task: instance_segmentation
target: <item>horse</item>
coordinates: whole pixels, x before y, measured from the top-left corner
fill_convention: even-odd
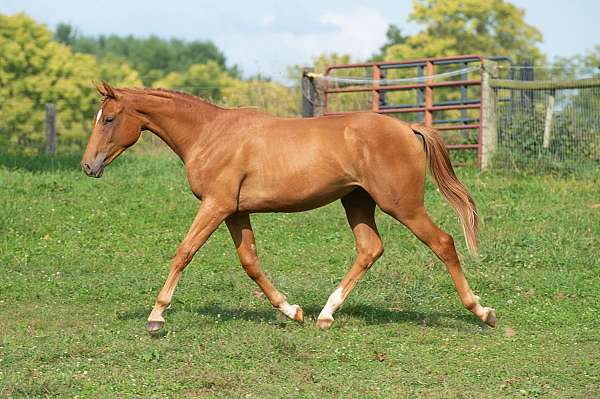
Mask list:
[[[163,89],[115,88],[103,81],[96,88],[102,99],[81,163],[82,170],[89,176],[99,178],[106,167],[138,140],[143,130],[152,132],[165,142],[179,157],[183,163],[192,193],[200,200],[199,209],[185,237],[178,247],[167,278],[148,317],[146,328],[150,333],[158,333],[166,323],[162,313],[169,306],[182,272],[213,232],[224,222],[229,230],[243,269],[260,288],[273,306],[288,317],[298,322],[304,319],[302,308],[296,304],[290,305],[287,299],[270,281],[260,268],[250,214],[268,212],[298,212],[310,210],[340,200],[355,238],[356,258],[350,269],[330,296],[317,319],[318,329],[329,329],[334,322],[333,315],[367,271],[383,253],[384,247],[375,222],[376,207],[403,224],[445,264],[464,307],[489,326],[496,326],[495,309],[480,305],[480,298],[472,292],[461,267],[452,236],[437,227],[424,208],[424,191],[427,165],[440,191],[459,216],[469,251],[476,255],[478,244],[478,216],[473,198],[456,176],[443,141],[435,129],[417,124],[409,124],[392,117],[370,112],[359,112],[343,115],[308,118],[280,118],[252,108],[224,108],[186,93]]]

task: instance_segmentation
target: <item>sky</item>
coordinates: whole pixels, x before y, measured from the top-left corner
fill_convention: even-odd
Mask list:
[[[240,1],[172,0],[165,1],[147,0],[73,0],[0,0],[0,13],[9,14],[24,12],[53,29],[60,21],[72,24],[84,35],[110,34],[148,36],[152,34],[166,38],[176,37],[191,40],[209,40],[214,42],[226,56],[229,65],[238,64],[246,77],[258,73],[280,80],[285,80],[287,67],[294,64],[310,65],[314,57],[326,52],[347,53],[357,59],[365,59],[378,50],[385,41],[385,31],[390,24],[396,24],[405,33],[416,33],[420,26],[406,22],[412,8],[412,0],[380,0],[376,1],[340,0],[305,1],[265,0]],[[539,0],[512,0],[513,4],[526,11],[526,21],[540,30],[545,38],[541,48],[552,59],[556,56],[568,56],[585,52],[600,42],[600,0],[543,1]]]

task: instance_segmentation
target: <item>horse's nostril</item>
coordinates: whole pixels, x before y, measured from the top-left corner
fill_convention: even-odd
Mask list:
[[[85,172],[91,172],[91,167],[89,163],[84,163],[83,166]]]

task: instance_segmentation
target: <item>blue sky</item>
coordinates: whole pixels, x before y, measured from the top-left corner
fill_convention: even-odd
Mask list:
[[[131,34],[141,36],[153,34],[164,37],[211,40],[225,53],[229,64],[238,64],[246,75],[259,73],[283,80],[287,66],[294,64],[310,65],[312,58],[324,52],[348,53],[357,58],[367,58],[385,42],[385,31],[389,24],[397,24],[405,33],[415,33],[419,27],[406,21],[412,7],[411,0],[381,0],[369,2],[350,0],[311,1],[255,0],[251,1],[131,0],[76,1],[60,0],[47,1],[37,0],[0,0],[0,12],[10,14],[23,11],[52,28],[59,22],[69,22],[85,34]],[[544,37],[542,49],[551,59],[555,56],[567,56],[583,52],[600,43],[600,0],[545,1],[539,0],[512,0],[515,5],[526,10],[526,21],[540,29]]]

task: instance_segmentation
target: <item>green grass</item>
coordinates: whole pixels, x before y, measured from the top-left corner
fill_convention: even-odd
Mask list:
[[[126,155],[109,167],[101,180],[87,178],[78,170],[76,157],[53,161],[3,156],[0,160],[0,397],[358,397],[465,397],[600,397],[600,178],[515,176],[461,169],[459,173],[476,198],[483,220],[480,258],[462,257],[469,281],[485,305],[496,307],[499,327],[490,330],[462,308],[444,266],[400,224],[380,213],[377,219],[387,250],[337,314],[333,330],[321,332],[314,326],[315,318],[353,259],[354,243],[339,204],[300,214],[255,215],[253,220],[263,268],[290,300],[303,306],[307,320],[303,326],[281,318],[264,298],[255,298],[256,287],[241,269],[226,229],[221,226],[185,271],[167,316],[166,333],[157,339],[145,334],[145,320],[166,277],[172,256],[199,206],[190,192],[180,163],[170,157]],[[460,252],[466,254],[458,220],[441,196],[429,184],[425,203],[438,224],[455,236]]]

